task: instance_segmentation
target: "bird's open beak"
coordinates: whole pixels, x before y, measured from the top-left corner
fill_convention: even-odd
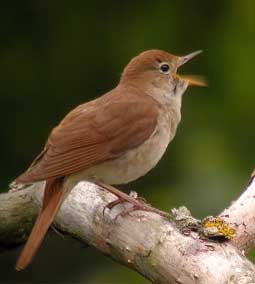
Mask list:
[[[189,61],[196,56],[202,53],[202,50],[198,50],[198,51],[193,52],[189,54],[178,58],[178,62],[177,64],[178,68],[184,64]]]
[[[176,74],[177,77],[181,79],[186,81],[191,86],[203,86],[203,87],[207,86],[207,84],[206,80],[203,76],[193,75],[182,75]],[[201,53],[202,53],[202,50],[197,50],[199,51],[196,51],[187,55],[180,57],[178,57],[177,64],[177,68],[178,68],[183,65],[190,60]]]

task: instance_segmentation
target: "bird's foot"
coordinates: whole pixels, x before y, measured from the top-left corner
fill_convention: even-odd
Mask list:
[[[119,197],[115,200],[109,203],[105,206],[103,210],[103,215],[106,209],[110,209],[110,210],[117,205],[122,204],[126,202],[132,204],[132,207],[125,210],[120,214],[123,216],[126,214],[122,214],[125,212],[128,213],[132,211],[139,210],[138,206],[143,206],[143,207],[147,205],[147,206],[150,204],[147,204],[145,198],[141,197],[139,197],[137,193],[133,191],[131,191],[129,195],[126,195],[132,198],[133,198],[134,201],[131,202],[129,199],[128,202],[125,198],[121,197]],[[119,213],[118,215],[120,215]],[[136,208],[138,209],[135,209]],[[129,212],[126,212],[127,211]]]
[[[157,214],[163,217],[169,217],[169,214],[156,208],[151,207],[149,204],[145,203],[143,201],[138,204],[132,204],[132,206],[128,208],[127,208],[118,214],[117,215],[115,218],[116,220],[119,216],[124,217],[135,211],[143,211],[152,212]]]
[[[106,208],[111,209],[115,206],[122,203],[127,202],[132,204],[132,207],[128,208],[127,208],[116,216],[115,219],[120,216],[124,217],[125,216],[134,211],[138,211],[138,210],[157,213],[161,216],[165,217],[169,217],[169,214],[165,212],[155,208],[151,207],[151,205],[146,203],[145,199],[137,196],[137,193],[132,191],[130,195],[128,195],[121,191],[110,185],[107,185],[100,182],[95,183],[101,187],[112,193],[118,197],[118,199],[111,202],[107,204],[103,210],[104,213]]]
[[[116,205],[121,204],[125,202],[127,202],[127,200],[122,197],[117,197],[119,198],[109,203],[104,207],[110,209],[111,209],[116,206]],[[145,199],[146,198],[140,197],[139,197],[137,193],[135,191],[131,191],[129,195],[129,197],[133,198],[134,199],[140,203],[146,204],[147,203]],[[129,200],[128,202],[130,202]]]

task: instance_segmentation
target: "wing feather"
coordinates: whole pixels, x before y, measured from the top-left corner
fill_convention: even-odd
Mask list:
[[[52,132],[43,151],[35,160],[27,171],[15,181],[19,183],[26,183],[69,175],[97,164],[108,160],[117,158],[125,152],[139,145],[149,138],[153,132],[157,123],[158,107],[157,103],[149,96],[133,91],[127,90],[124,91],[117,88],[110,93],[98,99],[78,107],[68,114],[64,119]]]

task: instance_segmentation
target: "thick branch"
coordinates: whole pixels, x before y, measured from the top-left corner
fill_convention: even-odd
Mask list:
[[[229,224],[236,229],[236,237],[231,241],[235,246],[242,250],[247,251],[255,246],[255,177],[252,178],[246,190],[242,194],[237,201],[233,202],[233,204],[222,212],[221,217]]]
[[[55,220],[55,226],[61,230],[82,241],[94,246],[117,261],[137,271],[155,283],[215,284],[232,283],[250,283],[255,282],[255,269],[252,263],[247,260],[234,245],[239,246],[239,241],[244,240],[240,237],[243,233],[238,231],[237,241],[219,243],[202,240],[197,233],[191,232],[189,236],[183,235],[177,228],[174,222],[166,219],[154,213],[138,211],[133,213],[129,216],[115,218],[125,205],[119,205],[110,210],[106,210],[103,216],[103,210],[106,204],[115,199],[113,195],[90,183],[80,182],[72,191],[62,206]],[[4,194],[0,195],[0,243],[1,247],[12,246],[23,241],[27,232],[35,217],[42,192],[42,184],[38,184],[19,192]],[[231,222],[235,223],[235,216],[240,217],[236,212],[231,218]],[[239,210],[245,210],[246,203]],[[254,180],[251,185],[254,191]],[[234,204],[227,210],[232,210]],[[249,229],[250,233],[254,235],[253,231]],[[246,214],[242,218],[246,218]]]

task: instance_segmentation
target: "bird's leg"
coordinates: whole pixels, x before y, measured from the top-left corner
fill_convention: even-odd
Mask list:
[[[158,214],[163,217],[169,217],[169,214],[165,212],[158,209],[154,208],[149,205],[144,203],[140,203],[139,205],[133,204],[133,206],[124,210],[118,214],[115,218],[116,220],[119,216],[123,217],[133,212],[133,211],[137,211],[139,210],[143,211],[152,212]]]
[[[127,201],[123,200],[125,199],[119,198],[109,203],[104,207],[110,209],[111,209],[117,205]]]
[[[102,183],[101,181],[99,181],[95,182],[95,184],[102,188],[103,188],[110,192],[116,196],[121,200],[123,200],[120,202],[122,202],[126,201],[131,203],[134,204],[138,205],[139,203],[139,201],[134,198],[133,197],[128,195],[114,187],[110,185]],[[114,202],[118,200],[113,201]]]
[[[146,198],[140,197],[139,197],[137,193],[133,191],[132,190],[128,196],[132,198],[140,203],[144,203],[145,204],[147,203],[145,199]],[[106,205],[106,208],[111,209],[115,206],[124,202],[126,202],[126,200],[122,198],[118,197],[119,198],[111,202]]]
[[[114,187],[110,185],[102,183],[103,182],[98,181],[94,183],[96,184],[100,187],[110,192],[119,198],[109,203],[105,206],[103,210],[103,215],[104,213],[106,208],[111,209],[115,206],[122,203],[127,202],[128,202],[134,205],[138,205],[139,204],[139,200],[136,199],[136,196],[128,195]]]
[[[139,210],[153,212],[165,217],[169,217],[169,214],[165,212],[158,209],[152,207],[148,204],[147,204],[143,198],[140,198],[136,196],[134,198],[132,195],[128,195],[123,192],[112,186],[107,184],[107,185],[97,180],[96,184],[100,187],[105,189],[118,197],[118,199],[111,202],[105,206],[104,211],[106,207],[107,208],[111,209],[112,208],[116,205],[120,203],[127,202],[131,203],[133,205],[132,207],[125,210],[116,216],[118,217],[119,215],[123,217],[124,216],[134,211]]]

